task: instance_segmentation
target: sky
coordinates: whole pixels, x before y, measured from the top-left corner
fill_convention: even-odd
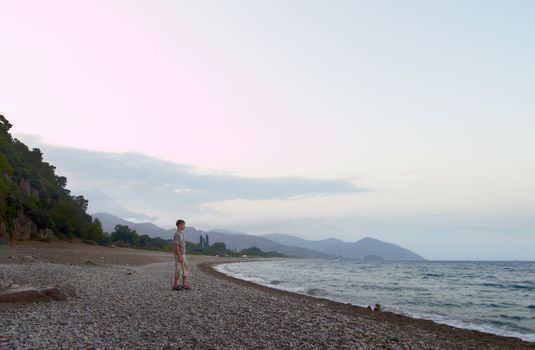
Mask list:
[[[350,242],[368,236],[398,244],[430,259],[535,259],[535,50],[535,2],[531,1],[227,1],[0,1],[0,112],[12,123],[15,136],[32,147],[39,147],[60,174],[68,176],[68,188],[89,198],[91,211],[107,211],[136,220],[150,220],[168,229],[179,216],[200,229],[220,228],[253,234],[286,233],[309,239],[337,238]]]

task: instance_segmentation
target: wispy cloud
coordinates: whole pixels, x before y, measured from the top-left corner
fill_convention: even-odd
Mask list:
[[[41,143],[38,138],[25,135],[16,135],[32,146],[41,148],[45,159],[57,167],[58,172],[67,176],[69,190],[87,195],[90,202],[94,193],[105,193],[110,199],[132,211],[136,211],[152,216],[158,211],[167,212],[185,211],[191,213],[206,211],[206,203],[213,203],[236,200],[248,201],[271,200],[287,201],[311,196],[347,194],[367,191],[357,187],[348,179],[313,179],[297,177],[263,178],[243,177],[224,173],[200,171],[188,165],[173,163],[156,158],[134,153],[108,153],[55,146]],[[90,207],[95,212],[100,208]]]

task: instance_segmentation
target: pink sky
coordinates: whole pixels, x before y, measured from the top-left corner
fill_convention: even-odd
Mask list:
[[[243,145],[255,143],[247,129],[251,123],[252,106],[263,104],[261,113],[273,112],[260,95],[255,94],[255,81],[226,65],[207,47],[195,40],[194,33],[182,29],[180,21],[160,22],[153,8],[143,7],[131,2],[37,2],[21,2],[5,3],[0,14],[2,51],[8,53],[2,74],[10,86],[3,84],[1,94],[6,103],[3,112],[13,123],[15,132],[32,133],[43,136],[45,142],[113,152],[137,151],[183,162],[218,168],[232,167],[251,156]],[[225,160],[221,162],[221,154],[225,154]]]
[[[370,192],[348,196],[286,201],[243,202],[240,198],[204,205],[218,212],[214,221],[223,224],[233,217],[238,230],[244,207],[254,210],[251,217],[268,219],[268,213],[290,218],[297,212],[302,216],[322,219],[343,221],[344,215],[355,215],[385,223],[421,223],[424,217],[446,228],[436,214],[447,215],[447,232],[458,232],[468,220],[523,222],[521,229],[504,227],[504,241],[512,231],[524,236],[532,231],[535,206],[534,117],[535,49],[534,4],[529,2],[500,3],[483,1],[434,3],[414,1],[409,4],[389,1],[196,1],[0,1],[0,111],[13,125],[13,134],[41,136],[41,143],[108,152],[136,152],[191,166],[199,172],[217,172],[266,178],[291,176],[349,180]],[[409,233],[393,230],[389,240],[402,239],[421,244]],[[340,224],[340,232],[363,232],[364,228]]]

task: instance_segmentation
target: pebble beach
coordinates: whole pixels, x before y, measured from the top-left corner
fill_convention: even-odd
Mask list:
[[[379,312],[317,298],[275,290],[232,278],[213,270],[213,265],[235,260],[225,258],[190,256],[191,291],[172,291],[173,258],[171,254],[128,249],[91,246],[78,243],[32,243],[0,247],[0,287],[4,292],[15,285],[42,287],[51,286],[75,291],[64,301],[0,303],[0,349],[535,349],[535,344],[490,334],[456,328],[385,312]]]

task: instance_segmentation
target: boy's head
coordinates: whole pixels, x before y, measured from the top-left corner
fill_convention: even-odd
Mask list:
[[[176,225],[179,230],[184,230],[185,228],[185,221],[180,219],[176,221]]]

